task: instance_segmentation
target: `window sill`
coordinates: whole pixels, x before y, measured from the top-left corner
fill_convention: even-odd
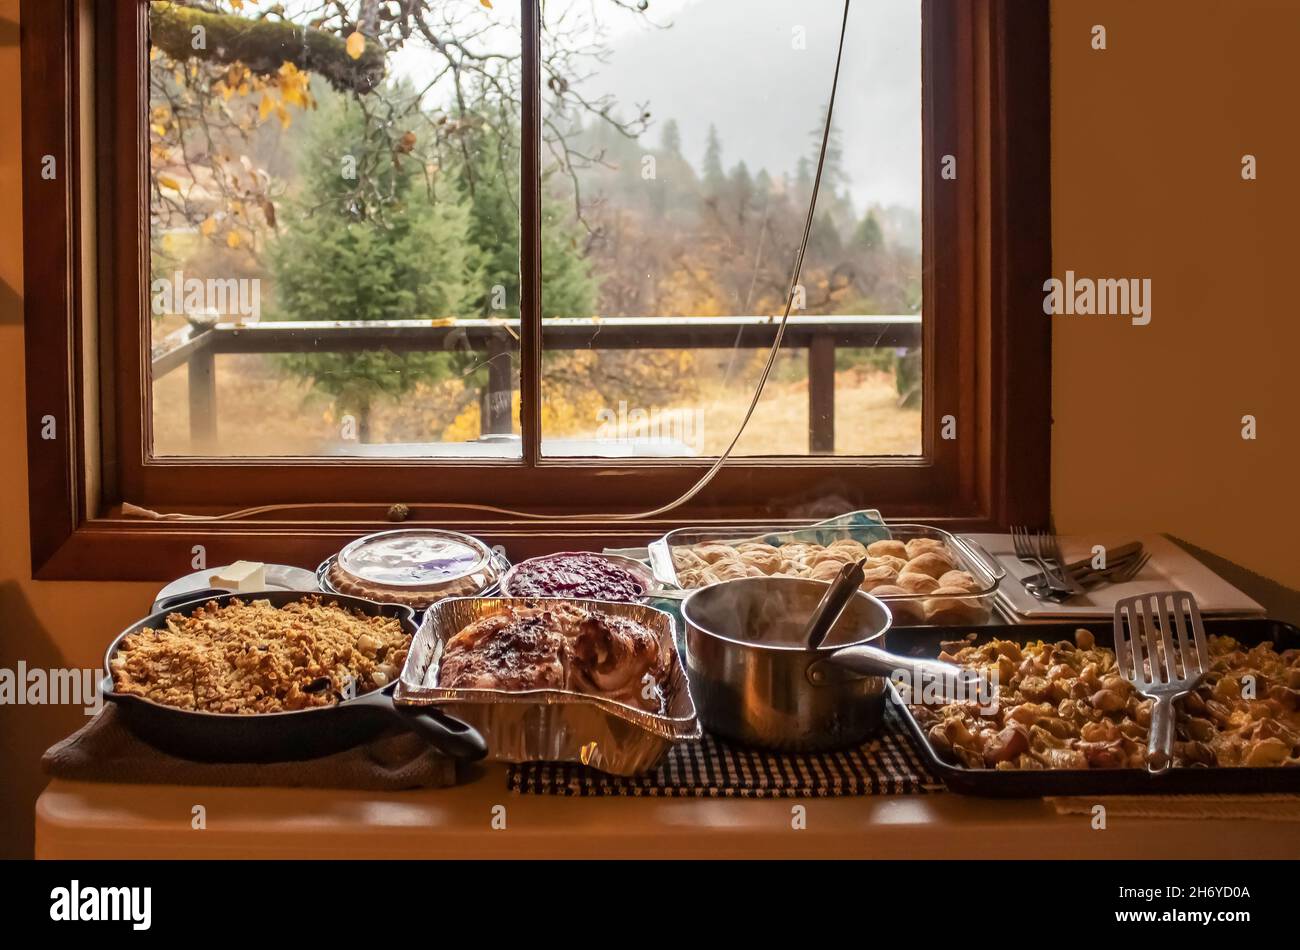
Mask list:
[[[219,565],[246,558],[313,569],[352,539],[373,532],[434,522],[413,519],[401,524],[381,519],[211,522],[143,520],[118,516],[85,521],[42,563],[33,563],[33,579],[56,581],[141,581],[166,582],[190,572],[201,547],[205,565]],[[644,545],[688,521],[655,520],[630,524],[583,521],[528,522],[442,519],[436,525],[470,533],[493,545],[501,545],[512,562],[560,550],[593,550]],[[891,513],[891,521],[923,521],[952,531],[968,532],[996,530],[995,520],[976,513],[911,512]],[[745,524],[745,518],[716,517],[693,519],[688,523],[724,526]],[[823,517],[772,519],[764,522],[798,526]]]

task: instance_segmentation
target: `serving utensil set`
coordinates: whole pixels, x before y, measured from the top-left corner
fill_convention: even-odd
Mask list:
[[[1040,601],[1062,603],[1093,588],[1107,584],[1123,583],[1133,579],[1151,559],[1140,542],[1124,544],[1110,552],[1104,567],[1094,569],[1090,558],[1067,564],[1062,556],[1058,537],[1051,531],[1032,531],[1025,527],[1012,525],[1010,531],[1016,557],[1022,562],[1040,568],[1037,573],[1021,579],[1021,583],[1030,594]]]

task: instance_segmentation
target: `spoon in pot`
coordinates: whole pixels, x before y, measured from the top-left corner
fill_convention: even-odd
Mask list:
[[[806,674],[816,686],[828,681],[832,667],[863,675],[879,675],[894,680],[903,674],[915,685],[918,698],[925,696],[924,683],[931,682],[937,699],[943,702],[968,699],[972,688],[982,685],[982,677],[979,671],[937,660],[928,660],[894,654],[870,645],[861,644],[838,649],[823,660],[810,664]],[[846,564],[837,575],[815,609],[805,631],[808,650],[817,650],[863,582],[866,560]]]
[[[864,580],[866,559],[847,563],[839,572],[815,609],[805,629],[806,642],[808,650],[817,650],[820,646]]]

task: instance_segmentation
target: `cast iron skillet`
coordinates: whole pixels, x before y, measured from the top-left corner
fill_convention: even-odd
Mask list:
[[[971,769],[945,760],[935,750],[909,708],[900,701],[898,690],[890,683],[891,696],[907,728],[918,745],[928,768],[940,777],[951,791],[986,797],[1024,797],[1121,794],[1223,794],[1300,792],[1300,767],[1180,767],[1158,774],[1135,768],[1079,770],[1015,770]],[[961,640],[973,632],[976,644],[999,638],[1022,644],[1038,640],[1049,642],[1074,639],[1076,629],[1090,630],[1100,646],[1112,647],[1113,631],[1111,620],[1089,620],[1083,621],[1001,625],[898,628],[891,635],[890,644],[893,651],[925,659],[938,657],[943,642]],[[1231,636],[1248,648],[1264,641],[1271,641],[1278,652],[1300,647],[1300,628],[1270,618],[1222,619],[1205,617],[1205,633]]]
[[[103,696],[116,704],[131,731],[161,751],[191,760],[210,762],[250,762],[295,761],[331,754],[367,741],[396,723],[416,732],[445,755],[468,760],[483,759],[488,749],[476,729],[432,707],[396,707],[391,696],[395,682],[334,705],[294,711],[249,715],[184,710],[165,706],[141,697],[115,692],[110,663],[124,637],[141,630],[163,628],[170,613],[190,614],[210,601],[222,606],[233,599],[266,599],[277,608],[312,595],[293,590],[246,594],[225,593],[196,600],[189,593],[160,603],[160,610],[130,626],[112,642],[105,654]],[[340,594],[323,594],[321,599],[367,614],[397,618],[406,632],[413,636],[417,628],[414,611],[406,606],[379,603]]]

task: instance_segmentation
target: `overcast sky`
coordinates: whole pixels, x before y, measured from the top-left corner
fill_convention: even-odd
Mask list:
[[[627,104],[648,100],[657,125],[649,134],[654,143],[664,120],[678,120],[687,157],[699,165],[711,121],[719,129],[727,168],[743,158],[753,171],[765,166],[771,173],[792,172],[800,156],[810,154],[832,78],[842,10],[841,0],[649,0],[653,21],[672,23],[667,29],[648,29],[625,17],[610,17],[613,56],[589,82],[593,90],[611,92]],[[852,0],[834,122],[843,146],[845,168],[857,206],[895,203],[919,210],[921,193],[920,0]],[[803,37],[805,49],[794,48],[797,36]]]
[[[565,11],[589,31],[599,25],[611,50],[610,62],[591,64],[595,74],[579,87],[589,99],[609,91],[629,109],[647,101],[655,123],[647,134],[649,146],[658,144],[665,120],[677,119],[687,157],[699,167],[710,122],[716,125],[723,142],[726,168],[744,158],[753,173],[764,167],[775,176],[794,171],[799,158],[814,149],[813,137],[830,89],[843,0],[649,0],[644,15],[621,9],[608,0],[545,0],[548,22]],[[899,204],[919,211],[921,195],[920,0],[852,0],[835,120],[853,198],[860,211],[870,204]],[[492,34],[478,39],[479,48],[518,50],[518,0],[496,0],[489,11],[476,0],[428,0],[431,8],[445,7],[467,26],[493,26]],[[431,69],[433,55],[413,44],[393,57],[394,70],[417,81]],[[310,0],[290,0],[286,6],[291,15]]]

